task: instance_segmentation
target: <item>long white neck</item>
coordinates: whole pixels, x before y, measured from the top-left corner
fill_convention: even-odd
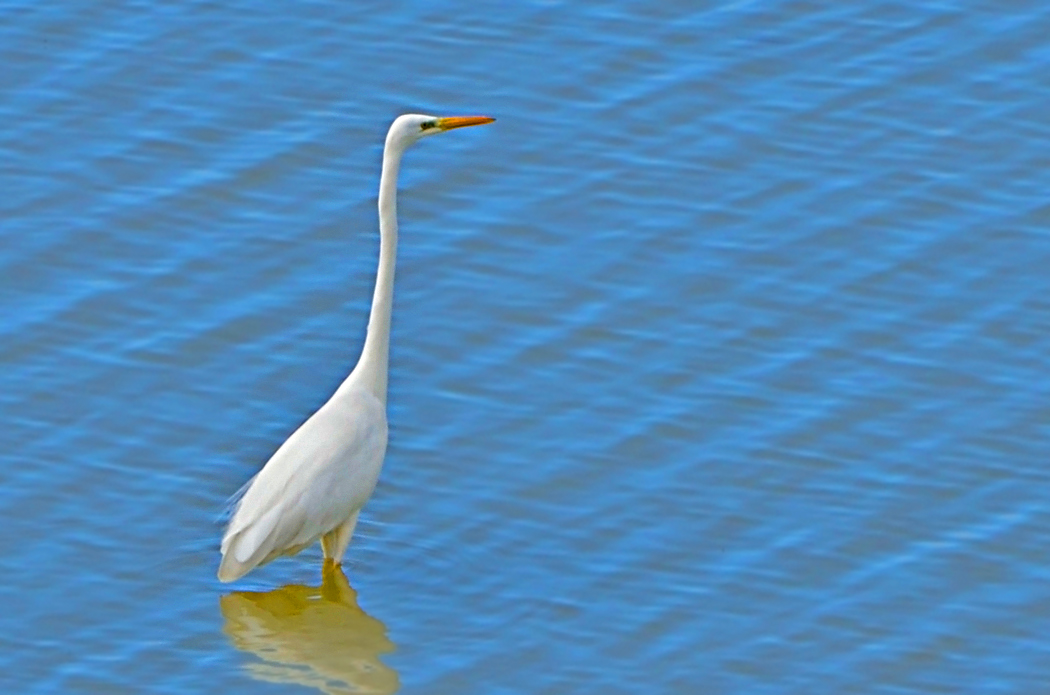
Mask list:
[[[378,202],[380,237],[380,249],[376,281],[366,338],[359,362],[346,382],[370,390],[385,406],[387,399],[388,366],[394,279],[398,231],[396,201],[398,174],[403,148],[387,142],[385,147]]]

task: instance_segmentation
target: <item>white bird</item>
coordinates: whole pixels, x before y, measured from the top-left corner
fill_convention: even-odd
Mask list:
[[[396,194],[399,166],[406,148],[427,136],[458,128],[491,123],[496,119],[480,116],[442,118],[408,113],[397,118],[389,129],[385,143],[378,199],[380,239],[378,270],[365,342],[358,364],[330,398],[284,442],[255,477],[249,481],[235,507],[221,543],[222,559],[217,576],[227,583],[282,555],[294,555],[320,539],[326,564],[340,565],[363,506],[374,492],[388,444],[386,412],[389,344],[397,237]]]

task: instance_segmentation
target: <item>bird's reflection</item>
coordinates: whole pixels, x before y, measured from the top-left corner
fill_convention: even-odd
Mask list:
[[[384,623],[366,614],[357,604],[357,596],[340,568],[325,565],[321,587],[290,585],[268,592],[235,592],[221,597],[220,605],[225,621],[224,630],[238,649],[254,654],[264,661],[246,667],[251,676],[261,681],[307,685],[329,694],[360,693],[394,693],[399,687],[398,673],[379,661],[379,656],[394,651],[395,645],[387,638]]]

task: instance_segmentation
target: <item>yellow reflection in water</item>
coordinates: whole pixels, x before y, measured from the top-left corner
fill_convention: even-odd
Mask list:
[[[302,684],[333,695],[351,693],[394,693],[399,687],[398,673],[379,661],[379,656],[393,651],[396,646],[387,638],[385,625],[359,608],[356,595],[340,568],[325,566],[321,587],[290,585],[268,592],[236,592],[220,597],[220,607],[225,620],[224,630],[238,649],[254,654],[264,661],[246,666],[251,677],[268,682]]]

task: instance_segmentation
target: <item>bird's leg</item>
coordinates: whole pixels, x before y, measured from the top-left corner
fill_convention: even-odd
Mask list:
[[[342,524],[323,536],[321,540],[326,566],[330,560],[333,565],[341,565],[344,553],[349,543],[357,522],[359,511],[356,511]]]

